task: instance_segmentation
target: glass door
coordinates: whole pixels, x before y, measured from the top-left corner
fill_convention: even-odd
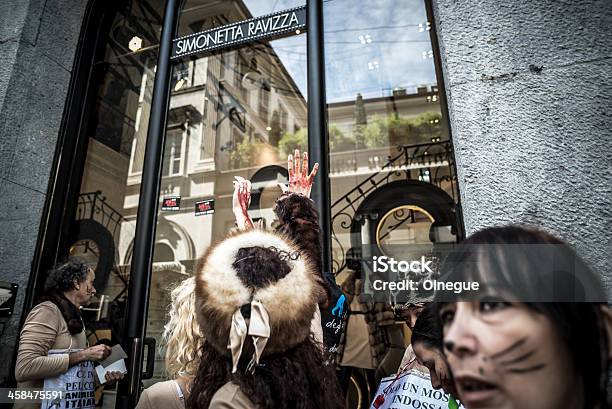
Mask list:
[[[174,63],[164,151],[146,333],[156,344],[152,378],[143,380],[143,386],[170,379],[177,373],[174,365],[167,365],[166,357],[167,341],[164,337],[164,327],[168,324],[172,289],[194,274],[197,263],[211,243],[223,238],[234,226],[234,217],[231,208],[234,176],[240,176],[252,182],[252,200],[249,212],[252,219],[269,228],[274,220],[272,208],[281,191],[277,184],[286,182],[288,174],[286,169],[287,155],[296,148],[307,150],[306,35],[294,35],[279,40],[265,41],[180,60]],[[273,4],[262,0],[213,2],[200,0],[187,0],[180,14],[178,37],[298,6],[304,2],[277,1]],[[134,160],[142,156],[143,148],[136,144],[131,151]]]
[[[405,291],[390,292],[374,291],[371,285],[373,256],[385,256],[399,260],[431,260],[436,274],[442,254],[461,239],[458,187],[447,116],[430,2],[426,0],[407,0],[400,3],[388,0],[372,0],[367,3],[368,12],[350,0],[335,0],[324,3],[325,27],[326,98],[329,127],[332,255],[335,276],[351,303],[350,311],[362,311],[349,316],[343,353],[340,365],[348,378],[347,408],[365,408],[373,400],[380,374],[389,375],[397,370],[410,339],[410,330],[404,322],[406,304],[427,301],[432,295]],[[395,319],[383,323],[373,318],[381,310]],[[373,295],[376,303],[362,301]]]
[[[68,253],[57,257],[61,260],[68,256],[81,258],[90,264],[96,273],[95,287],[98,292],[91,303],[82,310],[90,346],[100,342],[112,345],[124,343],[125,325],[127,321],[126,308],[129,299],[128,286],[130,278],[132,246],[135,230],[143,165],[143,154],[147,133],[164,5],[164,0],[122,1],[109,10],[110,16],[97,16],[108,20],[108,33],[93,63],[92,71],[91,94],[95,96],[92,112],[83,124],[86,134],[86,150],[81,153],[84,162],[74,217],[70,222],[67,241]],[[96,391],[97,408],[115,408],[117,384],[99,386]]]

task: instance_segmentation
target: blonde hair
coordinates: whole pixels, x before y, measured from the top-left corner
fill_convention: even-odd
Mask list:
[[[190,277],[179,284],[171,293],[172,302],[169,313],[170,318],[164,329],[163,337],[166,344],[165,365],[168,376],[173,379],[179,376],[192,376],[196,373],[200,360],[200,350],[203,340],[202,333],[195,317],[195,297],[194,293],[195,285],[195,277]]]

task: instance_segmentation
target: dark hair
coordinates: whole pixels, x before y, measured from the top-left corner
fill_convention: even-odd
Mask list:
[[[532,228],[515,225],[487,228],[474,234],[464,241],[447,257],[442,268],[442,281],[452,282],[463,281],[472,281],[480,283],[482,293],[490,290],[515,297],[515,301],[528,302],[607,302],[607,297],[599,279],[585,263],[566,242],[546,232]],[[436,293],[436,301],[455,301],[466,296],[450,291]]]
[[[442,328],[438,313],[437,306],[433,303],[428,303],[421,312],[416,321],[412,330],[411,343],[413,346],[418,343],[422,343],[429,348],[433,348],[441,352],[443,351],[443,339]]]
[[[240,248],[236,255],[236,260],[232,265],[237,272],[238,276],[245,285],[258,288],[262,288],[283,278],[291,271],[291,267],[287,263],[284,254],[274,247],[268,248],[258,246],[250,247]]]
[[[306,341],[283,353],[262,357],[252,373],[246,370],[253,352],[253,345],[246,342],[236,373],[231,373],[231,359],[219,353],[206,340],[203,344],[200,364],[189,396],[185,404],[188,409],[203,409],[208,408],[214,395],[222,386],[231,381],[239,386],[240,390],[260,409],[294,408],[307,409],[343,409],[342,396],[333,365],[326,365],[324,353],[319,345],[309,337]]]
[[[49,272],[45,282],[45,293],[49,294],[66,292],[72,289],[74,284],[74,281],[81,282],[85,281],[90,268],[86,263],[78,259],[70,259],[67,261],[57,265],[51,270]]]
[[[527,307],[548,317],[571,356],[573,367],[582,379],[584,395],[584,408],[607,407],[606,388],[608,377],[608,364],[607,353],[609,341],[604,326],[600,307],[606,299],[605,292],[598,278],[567,243],[548,233],[528,227],[512,226],[487,228],[476,233],[460,244],[454,253],[448,257],[442,270],[442,281],[455,282],[475,280],[483,284],[494,282],[495,286],[489,286],[488,290],[502,288],[502,292],[494,295],[515,297],[515,301],[523,302]],[[436,301],[458,301],[460,295],[450,300],[448,293],[436,296]],[[548,245],[539,247],[532,245]]]

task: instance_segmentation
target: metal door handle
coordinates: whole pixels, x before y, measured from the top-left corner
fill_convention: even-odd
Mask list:
[[[141,379],[151,379],[153,376],[154,367],[155,359],[155,352],[156,342],[155,338],[149,337],[145,337],[143,343],[147,348],[147,363],[146,370],[141,374]]]
[[[138,391],[140,387],[140,383],[139,374],[141,365],[138,359],[141,346],[141,338],[133,338],[132,347],[130,358],[130,365],[131,373],[129,373],[129,395],[135,396],[136,391]]]

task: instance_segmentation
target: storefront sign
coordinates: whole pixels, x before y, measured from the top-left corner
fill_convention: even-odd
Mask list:
[[[195,203],[195,215],[198,216],[202,215],[206,215],[214,213],[214,199],[210,199],[208,200],[200,201]]]
[[[198,53],[215,50],[273,37],[275,38],[285,36],[302,29],[306,28],[306,6],[295,8],[230,24],[179,38],[173,40],[171,60]]]
[[[179,211],[180,209],[180,202],[181,198],[177,196],[172,196],[174,197],[165,197],[163,198],[161,210],[164,211]]]

